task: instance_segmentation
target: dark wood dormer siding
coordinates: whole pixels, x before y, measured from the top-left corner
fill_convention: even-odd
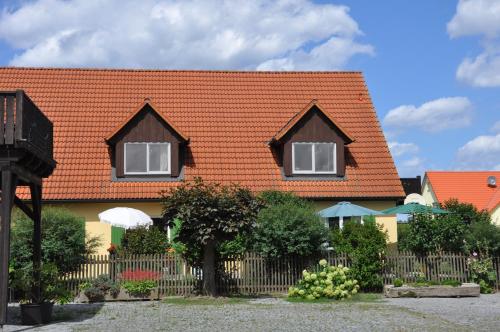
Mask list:
[[[184,154],[180,151],[184,145],[181,137],[147,104],[130,122],[125,125],[123,129],[119,132],[113,140],[114,146],[114,158],[117,177],[124,177],[124,144],[130,142],[169,142],[171,147],[171,174],[165,177],[178,177],[183,163],[181,158]]]
[[[293,172],[292,157],[292,143],[297,142],[315,142],[336,143],[336,166],[337,173],[333,176],[342,177],[345,175],[345,146],[346,140],[339,129],[327,119],[325,115],[314,106],[314,109],[309,112],[283,137],[281,145],[283,162],[283,167],[285,176],[294,176]],[[303,177],[302,173],[300,176]]]

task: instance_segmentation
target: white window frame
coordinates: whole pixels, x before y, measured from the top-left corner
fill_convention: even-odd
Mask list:
[[[124,174],[129,175],[166,175],[171,174],[171,143],[167,142],[125,142],[124,145],[124,160],[123,164],[124,168]],[[127,161],[126,157],[127,145],[131,144],[146,144],[146,172],[127,172],[126,167]],[[149,144],[161,144],[167,146],[167,150],[168,160],[167,167],[168,167],[167,171],[149,171],[149,156],[150,152]]]
[[[294,174],[337,174],[337,163],[336,146],[336,142],[293,142],[292,145],[292,169]],[[333,171],[315,171],[315,146],[321,144],[333,144]],[[312,170],[295,170],[295,145],[305,144],[312,145]]]

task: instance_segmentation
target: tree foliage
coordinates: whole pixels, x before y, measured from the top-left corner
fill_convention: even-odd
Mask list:
[[[248,189],[233,185],[225,186],[218,184],[205,182],[200,178],[196,178],[194,182],[187,182],[176,188],[161,193],[163,205],[163,217],[166,222],[173,222],[177,219],[182,220],[175,239],[185,245],[185,249],[183,254],[188,261],[195,266],[203,266],[204,291],[210,295],[216,295],[215,282],[216,248],[221,242],[233,240],[237,235],[250,233],[254,225],[261,204]]]
[[[152,226],[148,228],[144,227],[140,227],[133,229],[127,229],[121,241],[121,250],[126,254],[163,254],[169,246],[168,236],[166,232],[155,226]]]
[[[383,281],[381,277],[383,271],[382,259],[385,254],[386,247],[387,233],[382,231],[382,226],[376,224],[374,217],[370,218],[365,218],[364,223],[347,222],[342,229],[334,229],[331,233],[331,242],[332,246],[336,252],[347,253],[351,263],[351,275],[360,282],[361,289],[368,291],[377,291],[381,289],[383,285]]]
[[[260,211],[257,220],[257,224],[253,234],[253,246],[254,250],[269,259],[276,259],[290,255],[303,256],[310,256],[317,255],[321,250],[323,244],[328,240],[328,231],[320,217],[317,215],[312,204],[290,193],[285,193],[274,191],[264,192],[261,196],[265,203],[265,207]]]
[[[420,256],[424,256],[431,252],[443,251],[447,251],[459,253],[464,251],[464,240],[467,229],[467,225],[463,221],[458,215],[452,213],[448,214],[434,216],[430,214],[416,214],[413,219],[408,225],[408,232],[400,246],[403,250],[409,250]]]
[[[92,253],[99,246],[100,242],[98,238],[90,238],[86,240],[84,219],[75,215],[65,208],[45,207],[42,211],[42,263],[54,263],[59,273],[63,274],[76,271],[84,261],[86,255]],[[33,221],[23,213],[21,211],[15,210],[13,214],[13,220],[11,236],[11,266],[15,269],[28,268],[32,268],[32,262],[33,244],[32,240],[33,234]]]

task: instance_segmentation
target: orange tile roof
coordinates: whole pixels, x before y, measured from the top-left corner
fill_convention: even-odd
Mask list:
[[[198,175],[206,180],[224,183],[237,182],[257,192],[270,188],[295,192],[303,197],[324,198],[376,198],[399,197],[404,195],[399,178],[380,126],[362,74],[358,72],[260,72],[204,71],[126,70],[0,68],[0,90],[24,89],[30,97],[54,123],[54,154],[58,163],[54,174],[44,182],[44,200],[90,200],[157,199],[160,190],[179,185],[175,182],[111,182],[111,165],[105,138],[128,119],[139,103],[148,98],[153,102],[157,110],[189,138],[191,152],[185,165],[185,180],[191,180]],[[313,99],[317,100],[330,117],[356,140],[347,147],[353,160],[346,166],[346,181],[310,181],[284,180],[268,145],[270,139]]]
[[[430,183],[437,200],[442,203],[447,200],[454,198],[462,202],[470,203],[474,205],[480,210],[486,209],[491,212],[500,202],[500,186],[492,187],[487,185],[487,178],[494,175],[500,182],[500,171],[428,171],[425,176]]]

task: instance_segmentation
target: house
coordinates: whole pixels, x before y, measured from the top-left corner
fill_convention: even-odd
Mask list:
[[[321,209],[345,200],[376,210],[392,207],[404,194],[399,177],[378,120],[362,74],[358,72],[266,72],[66,69],[0,68],[0,89],[23,89],[54,124],[54,154],[57,166],[53,174],[44,184],[43,201],[47,204],[62,205],[85,218],[87,232],[102,236],[106,246],[117,236],[112,228],[98,221],[98,213],[111,207],[124,206],[141,209],[153,217],[160,217],[159,191],[177,186],[196,177],[227,184],[236,182],[256,192],[272,189],[294,192],[300,196],[310,199]],[[397,240],[396,223],[393,217],[381,217],[376,220],[388,230],[391,243]]]
[[[486,210],[492,215],[492,222],[500,226],[500,191],[498,182],[500,179],[500,171],[429,171],[424,175],[422,194],[428,204],[436,205],[450,199],[456,199],[461,202],[471,203],[479,210]]]

